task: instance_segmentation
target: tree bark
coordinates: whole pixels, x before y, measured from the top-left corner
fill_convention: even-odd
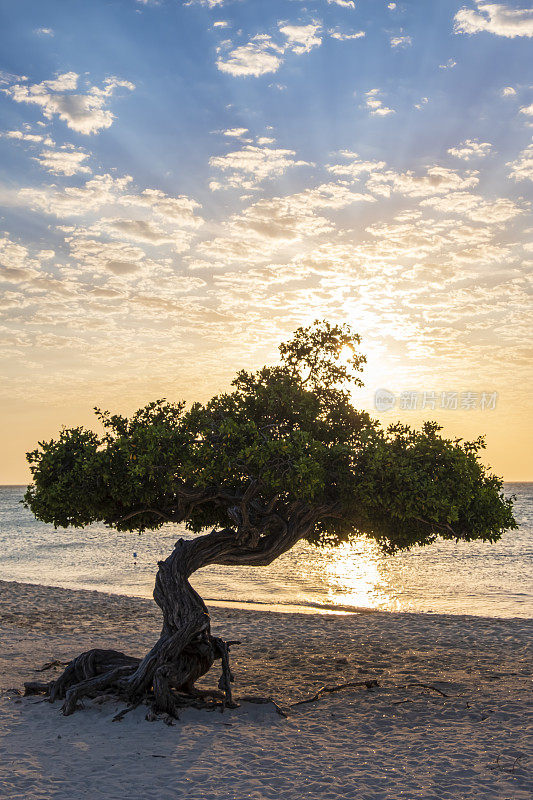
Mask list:
[[[162,611],[163,625],[159,639],[142,660],[117,651],[96,649],[83,653],[73,660],[57,680],[39,687],[51,701],[63,699],[63,714],[68,715],[74,712],[82,698],[110,693],[133,705],[147,700],[151,703],[151,718],[160,713],[177,718],[180,706],[201,704],[200,696],[204,694],[195,689],[195,682],[207,673],[217,658],[223,663],[218,695],[226,706],[234,706],[231,690],[232,675],[229,664],[229,644],[211,634],[209,613],[205,603],[189,582],[190,575],[199,568],[211,564],[260,566],[269,564],[306,534],[314,521],[309,512],[299,509],[291,522],[270,516],[265,534],[259,535],[257,529],[241,524],[237,529],[227,528],[189,540],[179,539],[167,560],[159,562],[153,597]],[[40,691],[37,683],[27,683],[26,693]]]

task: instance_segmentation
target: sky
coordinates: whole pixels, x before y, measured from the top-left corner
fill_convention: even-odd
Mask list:
[[[531,201],[533,170],[533,10],[514,2],[338,0],[91,0],[19,0],[3,3],[0,13],[0,406],[0,483],[27,483],[29,476],[24,453],[65,426],[94,425],[93,405],[126,414],[156,398],[199,400],[228,389],[235,371],[277,362],[277,344],[317,318],[349,323],[361,336],[367,359],[363,388],[354,393],[354,402],[387,424],[399,419],[414,426],[435,418],[448,436],[487,437],[486,462],[508,481],[533,480],[531,406],[531,310],[528,277],[533,259]]]

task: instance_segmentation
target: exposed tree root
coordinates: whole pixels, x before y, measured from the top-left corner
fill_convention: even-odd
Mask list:
[[[159,562],[154,591],[154,599],[162,611],[163,625],[160,637],[143,659],[136,658],[115,650],[93,649],[74,658],[56,680],[48,682],[30,682],[25,685],[26,694],[45,694],[50,701],[63,700],[62,713],[69,716],[78,708],[81,700],[108,694],[126,703],[129,709],[143,702],[150,704],[149,718],[177,719],[181,707],[191,707],[222,710],[235,707],[231,686],[234,679],[230,668],[229,653],[231,643],[211,634],[208,608],[189,582],[190,575],[199,568],[212,563],[231,565],[267,565],[294,545],[314,523],[314,516],[304,504],[294,504],[290,521],[255,503],[254,514],[259,527],[251,523],[246,503],[252,501],[256,486],[252,483],[244,496],[240,507],[230,508],[238,529],[227,528],[190,540],[179,539],[167,560]],[[222,672],[218,686],[220,693],[215,700],[196,690],[195,682],[209,671],[216,660],[221,660]],[[63,664],[55,660],[43,665],[42,670]]]
[[[66,662],[55,660],[45,663],[42,667],[35,670],[37,672],[43,672],[51,668],[58,666],[67,666],[71,663],[67,661]]]

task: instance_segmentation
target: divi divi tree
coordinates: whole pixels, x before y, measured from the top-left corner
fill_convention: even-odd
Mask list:
[[[489,473],[480,460],[484,439],[469,442],[441,437],[437,423],[427,421],[419,431],[398,423],[385,430],[365,412],[352,406],[352,393],[363,384],[359,376],[366,358],[357,351],[361,338],[347,326],[316,322],[279,347],[281,363],[252,372],[238,371],[230,392],[217,395],[203,405],[155,401],[128,418],[94,409],[104,431],[101,435],[81,427],[62,430],[57,439],[41,443],[28,457],[33,477],[24,500],[38,519],[56,526],[81,528],[97,521],[117,530],[147,533],[167,523],[182,523],[193,536],[179,539],[167,559],[159,563],[153,597],[163,613],[162,635],[142,659],[111,650],[93,650],[74,658],[60,678],[42,687],[51,700],[64,699],[63,713],[72,713],[81,697],[111,692],[131,705],[148,700],[154,712],[176,716],[180,707],[200,694],[194,683],[220,658],[223,664],[220,685],[225,703],[232,703],[227,643],[212,634],[207,606],[188,580],[196,570],[211,564],[265,566],[303,540],[319,545],[336,545],[362,535],[373,538],[387,554],[442,539],[494,541],[515,525],[511,501],[503,496],[501,479]]]

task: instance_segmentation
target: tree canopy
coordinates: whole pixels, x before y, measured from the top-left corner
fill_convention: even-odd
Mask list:
[[[512,512],[512,500],[504,497],[502,480],[488,471],[479,458],[485,445],[482,437],[470,442],[442,437],[438,423],[426,422],[419,431],[398,423],[383,429],[378,422],[352,405],[353,390],[363,385],[360,376],[366,358],[359,353],[360,337],[347,326],[319,322],[297,330],[291,340],[279,346],[281,363],[252,372],[238,371],[230,391],[215,396],[205,404],[156,400],[128,417],[94,409],[104,431],[99,434],[81,427],[63,429],[57,438],[43,443],[27,455],[33,478],[24,501],[40,520],[59,526],[81,527],[97,521],[120,530],[143,531],[157,528],[169,521],[182,522],[193,532],[229,526],[243,533],[248,543],[298,512],[314,523],[305,527],[305,538],[316,544],[338,544],[362,533],[375,539],[386,552],[430,543],[437,538],[494,541],[516,525]]]

